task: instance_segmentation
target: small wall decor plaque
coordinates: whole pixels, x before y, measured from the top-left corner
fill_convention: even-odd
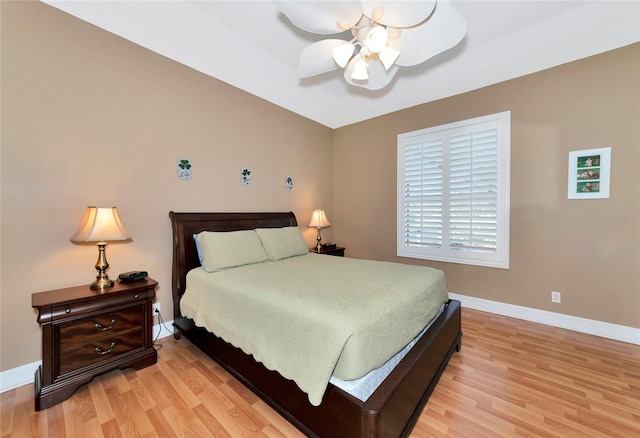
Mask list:
[[[568,199],[588,199],[609,198],[610,180],[611,148],[602,148],[574,151],[569,152],[568,179]]]
[[[179,158],[177,164],[177,178],[184,180],[191,180],[192,165],[189,159]]]
[[[243,168],[241,172],[241,182],[243,186],[249,186],[251,182],[251,170],[247,168]]]
[[[293,178],[290,176],[286,176],[285,181],[285,188],[287,191],[291,191],[293,188]]]

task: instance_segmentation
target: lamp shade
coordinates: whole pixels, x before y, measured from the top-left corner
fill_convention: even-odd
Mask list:
[[[317,228],[326,228],[330,226],[330,224],[326,216],[325,212],[321,209],[317,209],[313,211],[310,223],[309,223],[308,227]]]
[[[344,68],[353,55],[355,48],[354,44],[348,42],[333,49],[332,54],[335,61],[341,68]]]
[[[389,47],[385,47],[379,54],[379,58],[387,71],[395,62],[399,58],[400,52],[394,49]]]
[[[386,47],[388,42],[388,35],[387,31],[384,27],[380,26],[374,26],[368,33],[366,37],[366,45],[368,49],[372,53],[379,53],[382,49]]]
[[[351,73],[351,78],[355,80],[368,80],[368,67],[367,62],[363,59],[358,59],[355,63],[352,74]]]
[[[70,241],[75,243],[84,242],[93,242],[126,241],[132,239],[124,227],[121,221],[116,207],[97,207],[91,206],[86,209],[84,216],[80,225],[74,234],[70,237]]]

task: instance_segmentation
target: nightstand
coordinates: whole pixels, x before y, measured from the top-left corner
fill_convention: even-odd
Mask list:
[[[315,253],[320,254],[337,256],[342,257],[344,256],[345,248],[343,247],[337,247],[329,249],[323,249],[319,252],[316,247],[314,247],[309,249],[309,251]]]
[[[38,322],[42,328],[42,364],[35,372],[35,411],[45,409],[70,397],[78,387],[92,380],[95,376],[114,369],[131,367],[137,370],[157,362],[157,351],[153,348],[152,333],[152,302],[155,296],[155,289],[158,283],[152,279],[148,279],[127,283],[118,282],[111,288],[101,291],[91,290],[88,285],[36,293],[32,294],[32,306],[38,310]]]

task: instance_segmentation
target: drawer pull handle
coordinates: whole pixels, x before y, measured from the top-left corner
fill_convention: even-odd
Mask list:
[[[137,294],[135,294],[134,297],[134,299],[138,299],[139,295]]]
[[[94,325],[95,328],[100,330],[103,331],[111,330],[113,327],[114,324],[115,326],[116,320],[114,319],[112,319],[109,326],[105,327],[101,324],[96,322]]]
[[[67,313],[67,314],[71,312],[71,308],[67,307],[66,309],[65,307],[65,313]]]
[[[115,346],[117,344],[114,342],[112,342],[108,350],[103,350],[99,347],[95,347],[94,350],[95,352],[100,354],[103,355],[110,353]]]

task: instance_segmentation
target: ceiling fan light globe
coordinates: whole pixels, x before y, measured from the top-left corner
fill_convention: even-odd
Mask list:
[[[353,55],[356,46],[350,43],[346,43],[337,47],[332,50],[332,54],[336,64],[342,68],[344,68]]]
[[[396,39],[400,37],[402,33],[401,29],[392,27],[387,27],[386,30],[387,30],[387,34],[389,39]]]
[[[382,19],[384,15],[384,9],[381,7],[375,7],[372,11],[372,16],[370,17],[374,22],[378,21]]]
[[[359,60],[355,63],[353,71],[351,77],[354,80],[367,80],[368,78],[368,68],[367,64],[365,60],[361,59],[362,60]]]
[[[388,34],[386,29],[382,26],[377,25],[372,28],[369,31],[366,38],[366,45],[371,53],[380,53],[386,46],[388,42]]]
[[[378,55],[380,60],[384,66],[386,71],[393,65],[400,55],[399,51],[389,47],[385,47]]]

